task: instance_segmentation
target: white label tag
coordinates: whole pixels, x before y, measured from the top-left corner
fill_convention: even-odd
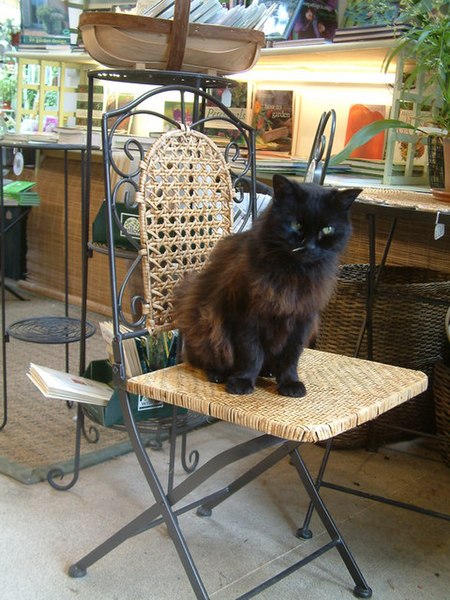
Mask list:
[[[434,234],[434,239],[437,240],[443,237],[445,233],[445,224],[441,223],[437,223],[436,225],[435,223]]]
[[[146,397],[139,394],[138,399],[138,405],[137,410],[139,411],[159,408],[163,406],[163,403]]]
[[[434,232],[434,239],[437,240],[443,237],[445,233],[445,224],[441,223],[439,223],[440,211],[438,211],[436,216]]]

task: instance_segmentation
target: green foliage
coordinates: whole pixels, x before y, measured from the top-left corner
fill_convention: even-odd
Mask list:
[[[380,119],[382,120],[375,121],[363,127],[353,135],[343,150],[337,154],[332,156],[330,160],[330,166],[339,164],[350,157],[350,154],[357,148],[365,144],[376,135],[386,130],[395,128],[408,129],[415,131],[420,131],[419,129],[412,125],[396,119]]]
[[[450,134],[450,0],[400,0],[399,16],[395,22],[399,24],[407,24],[411,26],[407,31],[402,33],[394,47],[388,54],[384,63],[385,70],[401,52],[406,58],[413,59],[414,65],[404,81],[404,90],[412,89],[420,77],[424,76],[429,93],[424,96],[421,103],[420,110],[436,109],[435,124]],[[353,136],[343,150],[331,158],[330,165],[336,165],[348,158],[353,150],[363,145],[380,132],[390,129],[408,129],[421,132],[420,128],[399,120],[385,119],[366,125]]]
[[[392,24],[398,15],[398,4],[391,0],[348,0],[344,14],[343,27],[373,25],[383,25]]]
[[[17,80],[15,67],[14,63],[9,62],[4,64],[0,70],[0,110],[1,108],[1,103],[5,103],[7,105],[11,105],[16,95],[17,84]]]
[[[401,0],[400,7],[400,15],[397,22],[411,25],[410,29],[403,33],[395,47],[388,55],[385,61],[385,68],[401,52],[408,58],[414,59],[415,63],[404,83],[405,90],[413,88],[419,77],[423,75],[426,81],[426,88],[431,91],[423,99],[422,106],[428,106],[438,109],[436,124],[450,132],[450,0]]]
[[[16,26],[13,21],[14,20],[10,19],[5,19],[5,21],[0,23],[0,41],[5,41],[9,44],[11,43],[12,37],[20,31],[20,27]]]

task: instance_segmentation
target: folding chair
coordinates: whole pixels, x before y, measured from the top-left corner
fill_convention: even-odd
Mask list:
[[[114,329],[115,383],[119,391],[125,426],[144,477],[154,497],[155,503],[73,565],[69,572],[72,577],[84,576],[88,568],[127,539],[161,524],[165,524],[196,597],[206,599],[208,595],[181,528],[181,515],[195,508],[200,516],[207,516],[242,488],[288,456],[298,475],[300,485],[306,491],[330,538],[329,542],[241,597],[252,596],[336,547],[354,585],[354,595],[368,599],[372,592],[317,490],[300,452],[302,444],[325,440],[367,421],[426,389],[427,377],[419,372],[306,349],[298,366],[308,394],[302,399],[283,397],[277,394],[274,380],[261,378],[253,395],[236,396],[226,393],[223,386],[209,382],[202,372],[182,364],[127,379],[124,369],[123,340],[145,333],[152,335],[177,327],[171,299],[173,286],[186,271],[201,268],[218,239],[233,231],[233,201],[241,201],[240,195],[234,191],[230,171],[230,165],[238,185],[240,176],[251,177],[249,215],[254,212],[255,182],[254,133],[219,102],[203,91],[177,86],[182,95],[188,91],[200,105],[204,99],[211,104],[222,114],[227,127],[237,128],[243,138],[220,150],[207,136],[209,121],[202,114],[188,126],[182,122],[160,137],[143,157],[139,169],[139,182],[136,198],[139,208],[141,243],[136,242],[137,256],[132,271],[142,264],[144,295],[132,304],[141,306],[142,314],[132,322],[126,317],[123,302],[127,276],[122,286],[118,286],[113,239],[113,226],[122,227],[116,213],[116,199],[122,184],[136,185],[136,174],[122,174],[120,182],[110,189],[111,173],[116,168],[111,147],[114,129],[109,120],[113,117],[120,121],[137,109],[138,102],[103,116],[103,138]],[[253,438],[221,452],[174,485],[173,474],[177,428],[177,412],[180,408],[249,428],[258,433]],[[163,484],[145,447],[130,402],[130,394],[138,394],[172,405],[174,414],[167,485]],[[215,492],[189,502],[187,496],[226,466],[262,452],[263,456],[234,480],[226,482]],[[124,332],[121,324],[133,325],[134,332]],[[202,433],[211,436],[212,423]],[[199,520],[199,527],[207,527],[205,520]],[[143,94],[145,99],[158,92]]]

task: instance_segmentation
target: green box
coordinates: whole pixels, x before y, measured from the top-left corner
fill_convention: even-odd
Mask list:
[[[173,410],[172,405],[164,403],[133,394],[129,394],[131,410],[136,421],[165,419],[172,416]],[[102,406],[90,404],[83,404],[84,413],[93,421],[104,426],[123,425],[123,417],[119,399],[118,391],[111,389],[112,393],[111,398],[106,406]],[[90,363],[84,375],[86,377],[90,379],[106,383],[111,383],[113,378],[111,364],[106,360],[97,360]],[[187,413],[186,409],[178,409],[178,413]]]
[[[123,203],[116,203],[116,210],[121,223],[128,233],[133,238],[138,242],[140,241],[140,229],[138,211],[138,207],[130,208]],[[107,245],[107,212],[106,201],[103,201],[95,218],[92,225],[92,242],[102,245]],[[136,250],[136,248],[127,238],[117,225],[113,220],[113,236],[115,246],[123,249]]]

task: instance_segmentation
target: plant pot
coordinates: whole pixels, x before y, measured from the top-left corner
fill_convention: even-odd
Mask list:
[[[444,186],[445,190],[450,192],[450,138],[445,137],[442,139],[443,143],[444,169]]]
[[[441,136],[431,135],[427,137],[428,151],[428,159],[429,181],[431,189],[444,189],[444,165],[443,142]]]

